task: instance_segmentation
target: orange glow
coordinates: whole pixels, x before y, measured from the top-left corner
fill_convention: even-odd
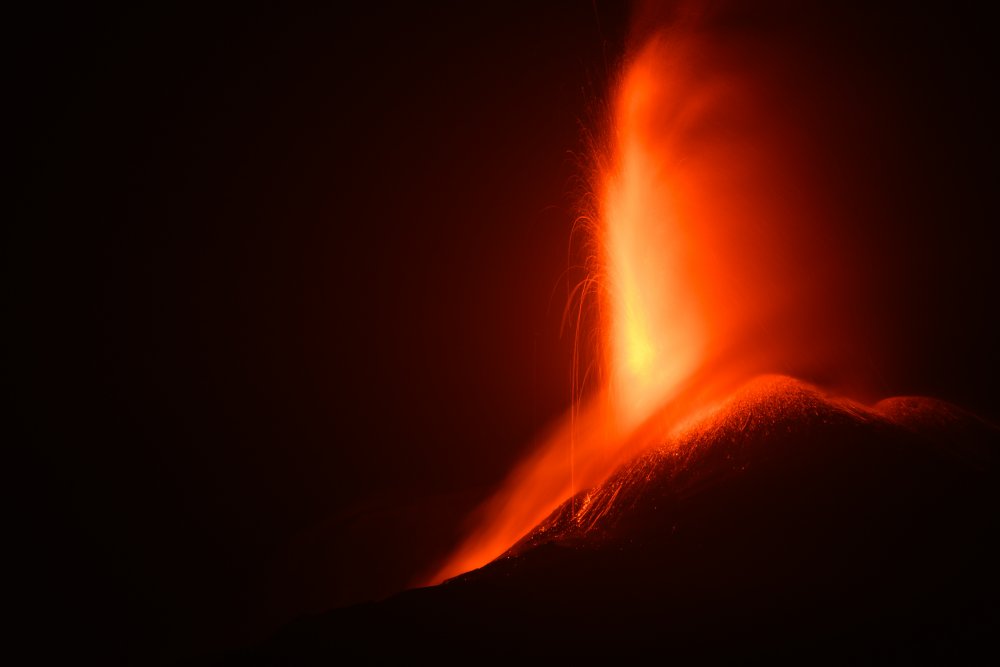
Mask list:
[[[536,444],[533,455],[519,465],[474,518],[468,537],[427,583],[434,583],[483,565],[502,554],[572,494],[601,482],[625,459],[653,443],[662,444],[685,422],[711,408],[752,377],[762,373],[782,373],[826,381],[842,393],[850,390],[848,373],[864,344],[851,300],[861,281],[847,270],[850,243],[832,233],[840,211],[814,165],[823,162],[827,149],[822,134],[811,129],[807,108],[786,104],[785,92],[802,83],[803,72],[769,38],[713,29],[692,12],[665,31],[652,32],[627,60],[616,90],[604,148],[598,151],[595,173],[598,223],[592,231],[600,260],[591,279],[600,289],[602,384]]]
[[[605,268],[604,284],[609,321],[605,323],[612,388],[618,416],[624,428],[632,428],[655,408],[670,398],[697,367],[704,342],[702,328],[684,258],[684,241],[672,192],[675,187],[655,147],[643,139],[643,125],[657,99],[655,88],[658,82],[649,60],[641,56],[633,65],[623,85],[614,122],[618,152],[603,179],[605,184],[601,214]]]

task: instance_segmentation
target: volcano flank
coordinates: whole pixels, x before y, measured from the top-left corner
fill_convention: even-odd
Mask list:
[[[807,657],[811,659],[967,657],[995,650],[998,547],[1000,429],[951,404],[926,398],[896,397],[869,406],[828,396],[813,386],[782,376],[761,376],[721,404],[626,463],[601,484],[576,494],[493,563],[435,586],[405,592],[380,602],[340,609],[294,623],[264,645],[231,657],[237,662],[282,663],[327,659],[342,655],[371,656],[422,653],[453,656],[544,655],[585,658],[654,653],[665,658]]]

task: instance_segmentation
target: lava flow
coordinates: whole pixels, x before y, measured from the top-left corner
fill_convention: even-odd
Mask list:
[[[838,389],[850,388],[857,357],[871,353],[871,341],[859,334],[860,317],[855,311],[861,275],[849,270],[851,241],[832,232],[842,212],[824,185],[819,167],[833,148],[808,118],[824,118],[813,97],[790,98],[788,92],[810,85],[808,67],[787,57],[787,45],[767,33],[734,31],[705,11],[686,9],[671,16],[668,27],[637,27],[615,89],[604,139],[595,153],[592,190],[597,204],[588,215],[595,265],[590,268],[588,305],[599,310],[601,374],[584,399],[541,440],[476,516],[467,538],[428,582],[432,584],[481,566],[503,553],[576,491],[598,484],[631,455],[654,442],[661,443],[684,423],[718,403],[756,374],[771,372],[791,374]]]

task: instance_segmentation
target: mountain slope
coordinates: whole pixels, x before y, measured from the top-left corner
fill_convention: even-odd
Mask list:
[[[626,464],[600,486],[575,495],[495,562],[432,588],[409,591],[382,602],[343,609],[293,624],[267,644],[233,658],[263,663],[309,662],[344,655],[372,656],[421,653],[480,659],[496,656],[619,657],[658,651],[665,658],[778,656],[811,659],[962,657],[980,649],[996,652],[998,573],[1000,431],[953,405],[924,398],[893,398],[869,408],[825,395],[808,385],[783,377],[763,377],[747,385],[717,410]]]

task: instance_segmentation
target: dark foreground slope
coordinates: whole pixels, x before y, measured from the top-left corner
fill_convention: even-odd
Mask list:
[[[424,653],[479,661],[493,656],[587,658],[651,654],[664,659],[775,656],[803,659],[969,657],[983,651],[998,653],[998,509],[1000,505],[1000,432],[948,403],[898,397],[869,408],[829,398],[801,383],[773,376],[752,382],[713,415],[661,448],[637,457],[599,487],[575,496],[496,562],[436,587],[410,591],[379,603],[346,608],[293,624],[265,645],[231,657],[236,662],[272,664],[327,662],[342,656],[379,656]]]

